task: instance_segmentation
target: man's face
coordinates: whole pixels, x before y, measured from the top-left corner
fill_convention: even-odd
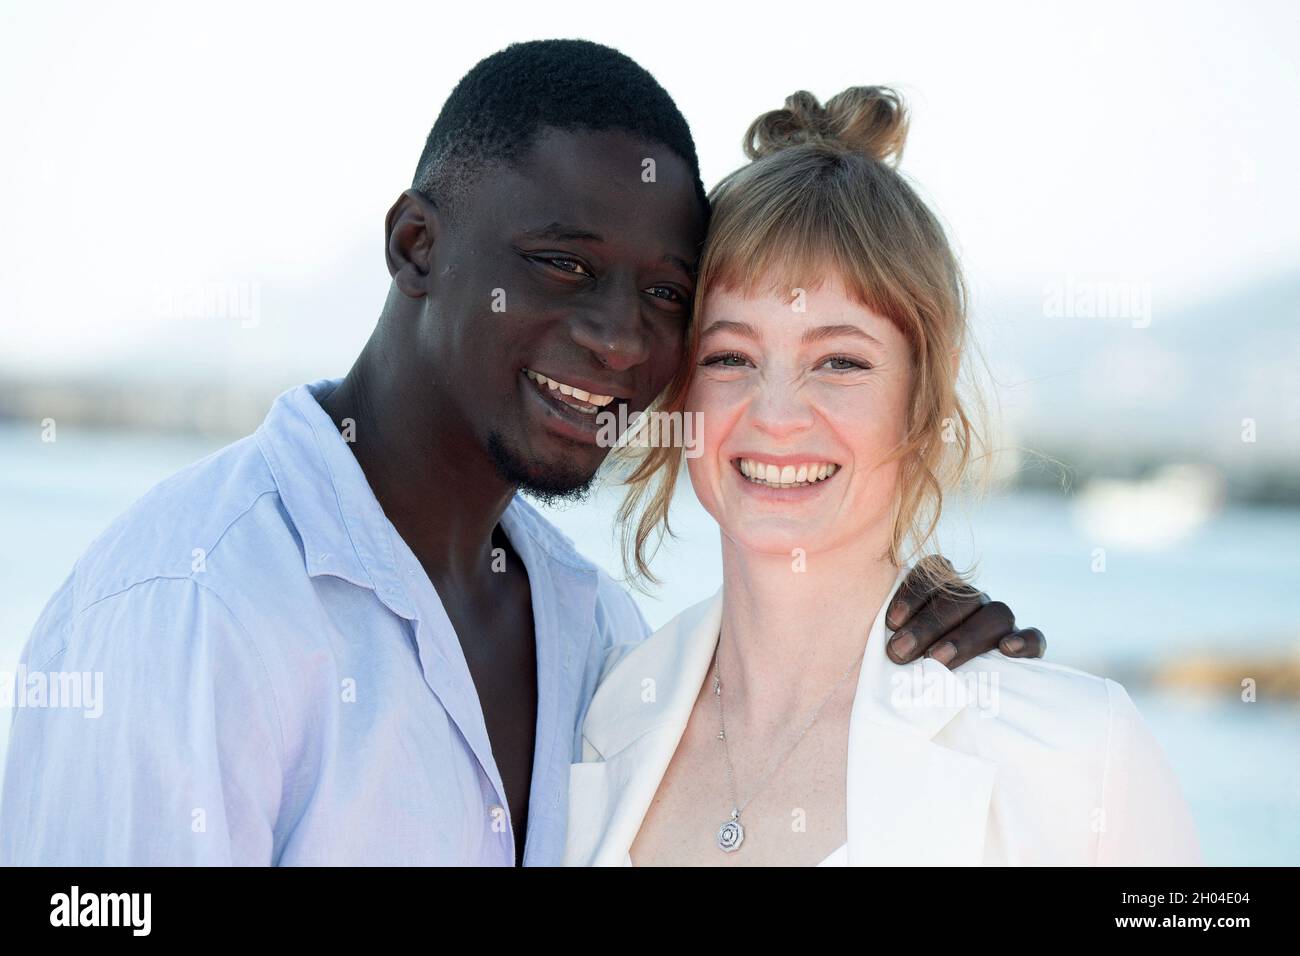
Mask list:
[[[597,443],[602,420],[625,406],[628,417],[647,407],[669,382],[681,361],[693,287],[693,271],[705,225],[687,164],[665,147],[623,133],[546,130],[519,164],[491,167],[460,201],[454,223],[444,222],[431,254],[421,342],[439,390],[507,479],[545,497],[582,492],[610,449]],[[647,158],[654,161],[652,181],[643,176]]]

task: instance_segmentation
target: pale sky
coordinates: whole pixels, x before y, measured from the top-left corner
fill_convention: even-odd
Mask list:
[[[617,46],[650,69],[676,99],[693,128],[707,186],[742,161],[738,140],[751,118],[802,87],[826,98],[848,85],[886,83],[902,89],[914,113],[903,170],[921,185],[955,235],[977,296],[992,300],[1038,297],[1044,282],[1074,274],[1150,284],[1162,308],[1173,308],[1254,280],[1300,269],[1300,9],[1295,3],[745,4],[669,3],[449,4],[423,3],[308,4],[4,3],[0,13],[0,211],[0,369],[74,371],[130,362],[159,340],[158,293],[213,281],[258,281],[265,299],[289,316],[279,333],[326,373],[340,373],[375,319],[387,282],[380,241],[384,212],[409,181],[429,126],[454,82],[478,59],[516,40],[577,35]],[[314,314],[327,325],[355,328],[355,335],[312,336]],[[248,351],[263,363],[282,353],[262,339]]]

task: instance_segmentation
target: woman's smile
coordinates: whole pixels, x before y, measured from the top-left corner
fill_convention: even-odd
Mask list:
[[[811,456],[802,458],[797,465],[787,456],[781,459],[748,455],[730,459],[730,467],[740,493],[761,500],[786,503],[799,502],[820,496],[827,484],[831,482],[842,469],[840,465]]]
[[[732,464],[741,474],[754,483],[779,488],[789,488],[807,486],[827,479],[835,474],[839,467],[836,463],[810,458],[802,459],[798,465],[787,462],[777,462],[761,457],[739,457],[732,460]]]

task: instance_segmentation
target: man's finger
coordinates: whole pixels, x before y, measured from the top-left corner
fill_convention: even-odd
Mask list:
[[[1040,658],[1045,655],[1046,645],[1045,636],[1036,628],[1028,628],[1014,631],[1006,635],[999,641],[998,648],[1000,652],[1007,656],[1019,658]]]
[[[897,631],[888,643],[887,652],[894,663],[908,663],[917,659],[942,638],[980,609],[987,601],[987,597],[971,588],[965,588],[957,594],[939,592],[910,616],[902,628]]]
[[[999,641],[1015,632],[1014,616],[1008,606],[1002,602],[991,602],[980,607],[962,622],[935,642],[926,655],[952,669],[958,667],[981,654],[999,647]]]
[[[917,562],[895,594],[886,615],[886,623],[890,630],[898,630],[930,599],[936,588],[936,582],[946,579],[952,572],[952,566],[947,560],[939,556],[928,556]]]

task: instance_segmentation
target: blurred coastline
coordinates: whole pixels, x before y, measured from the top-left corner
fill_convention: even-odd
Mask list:
[[[1300,505],[1300,378],[1294,371],[1300,348],[1300,277],[1299,271],[1266,276],[1167,312],[1149,288],[1143,298],[1104,291],[1122,283],[1074,276],[1038,275],[972,309],[975,340],[989,371],[980,384],[994,401],[994,433],[1003,483],[1022,488],[1076,487],[1095,481],[1142,482],[1171,465],[1195,465],[1229,503]],[[308,378],[342,374],[374,321],[346,308],[322,312],[314,300],[296,300],[291,286],[260,291],[255,321],[245,321],[220,304],[175,316],[161,312],[134,320],[136,340],[114,356],[42,368],[0,356],[0,421],[63,424],[234,439],[253,431],[278,393]]]
[[[1033,562],[1016,530],[1045,555],[1074,552],[1078,568],[1096,580],[1126,576],[1166,599],[1173,614],[1183,601],[1192,605],[1162,626],[1181,639],[1203,642],[1197,653],[1110,654],[1096,660],[1147,686],[1230,693],[1246,671],[1277,695],[1294,699],[1300,691],[1300,599],[1294,596],[1300,573],[1300,380],[1293,367],[1300,350],[1300,271],[1262,277],[1167,312],[1151,288],[1084,276],[1038,276],[974,309],[975,334],[990,375],[983,386],[994,401],[995,481],[988,513],[971,518],[969,535],[944,545],[946,554],[983,561]],[[80,455],[95,453],[94,473],[139,485],[149,472],[135,465],[157,451],[166,459],[215,448],[253,432],[278,394],[309,378],[304,368],[339,375],[369,326],[346,307],[330,310],[285,290],[254,284],[242,311],[231,309],[232,296],[200,296],[171,307],[184,321],[163,319],[160,332],[111,357],[82,356],[80,364],[39,372],[0,361],[0,437],[7,495],[0,514],[11,520],[17,508],[56,508],[40,489],[60,487]],[[1223,614],[1210,569],[1232,578],[1279,582],[1232,618]],[[574,537],[616,571],[620,555],[597,544],[612,519],[612,510],[596,508],[598,526],[581,526]],[[1058,605],[1096,588],[1076,581],[1053,589]],[[696,508],[685,522],[707,536],[708,520]],[[1004,592],[1026,591],[1023,568]],[[1200,594],[1187,592],[1191,578],[1204,582]],[[704,562],[695,577],[711,579]]]

